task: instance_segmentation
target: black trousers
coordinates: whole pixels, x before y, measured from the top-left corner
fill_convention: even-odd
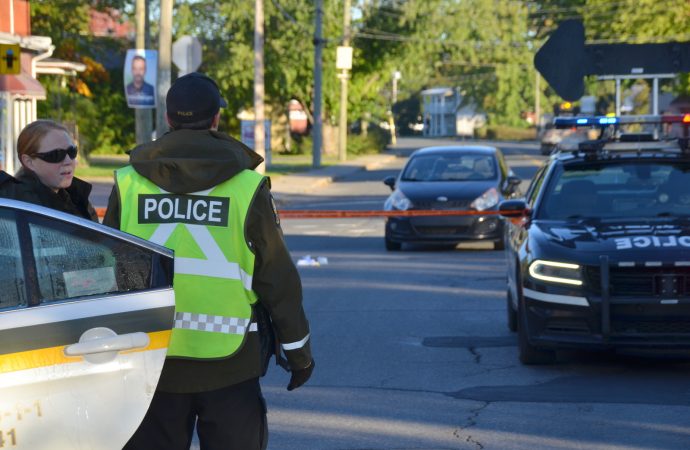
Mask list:
[[[267,447],[268,434],[265,402],[261,393],[259,379],[255,378],[229,387],[207,392],[187,394],[179,394],[156,391],[146,415],[136,432],[125,446],[124,450],[189,450],[196,424],[201,450],[263,450]]]

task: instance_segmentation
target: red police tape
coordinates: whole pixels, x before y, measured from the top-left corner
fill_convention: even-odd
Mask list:
[[[315,218],[355,218],[378,217],[399,217],[422,216],[467,216],[496,215],[500,213],[496,211],[444,210],[422,210],[400,211],[360,210],[278,210],[280,219]],[[96,212],[101,219],[105,213],[105,208],[96,208]],[[515,216],[521,215],[521,212],[516,212]]]

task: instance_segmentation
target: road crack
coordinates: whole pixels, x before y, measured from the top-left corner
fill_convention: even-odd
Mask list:
[[[464,431],[476,425],[480,412],[490,405],[490,402],[482,402],[482,405],[474,409],[470,410],[469,415],[466,420],[465,425],[461,426],[456,430],[453,433],[454,436],[459,439],[464,439],[464,441],[475,446],[479,450],[485,449],[482,443],[470,434],[468,432],[463,438]]]
[[[474,356],[474,361],[476,364],[480,364],[481,362],[481,355],[477,349],[477,348],[473,346],[469,346],[468,348],[467,346],[468,351]]]

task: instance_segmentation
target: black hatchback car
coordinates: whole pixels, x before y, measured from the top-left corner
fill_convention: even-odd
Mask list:
[[[485,146],[440,146],[417,149],[412,154],[398,177],[388,177],[383,181],[393,191],[384,204],[384,211],[438,210],[443,211],[497,211],[498,204],[504,199],[516,196],[521,179],[515,176],[507,165],[501,151],[495,147]],[[503,249],[503,218],[496,214],[490,215],[401,216],[388,217],[385,226],[385,245],[387,250],[400,250],[403,243],[440,243],[454,245],[462,241],[477,240],[491,240],[497,249]]]
[[[548,363],[554,359],[556,348],[602,349],[639,348],[663,348],[690,349],[690,153],[686,139],[659,141],[648,135],[639,133],[634,135],[616,134],[611,138],[581,143],[578,151],[554,153],[548,162],[539,170],[522,200],[507,200],[500,205],[501,213],[507,217],[519,212],[519,216],[508,222],[506,252],[508,271],[507,305],[508,327],[518,333],[520,360],[526,364]],[[601,118],[605,123],[618,129],[618,118]]]

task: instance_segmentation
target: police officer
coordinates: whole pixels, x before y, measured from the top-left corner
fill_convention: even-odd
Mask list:
[[[266,311],[291,371],[289,391],[308,381],[314,366],[310,348],[309,326],[302,305],[301,281],[284,242],[268,179],[253,170],[263,159],[239,141],[217,131],[221,108],[226,106],[216,82],[201,73],[191,73],[176,80],[167,94],[167,120],[172,130],[155,141],[137,147],[130,153],[130,165],[116,171],[116,183],[111,194],[104,223],[176,250],[174,286],[176,298],[175,322],[164,367],[150,407],[140,427],[125,449],[189,449],[195,424],[202,448],[248,450],[265,448],[267,444],[266,409],[258,381],[265,369],[259,334],[261,311]]]

